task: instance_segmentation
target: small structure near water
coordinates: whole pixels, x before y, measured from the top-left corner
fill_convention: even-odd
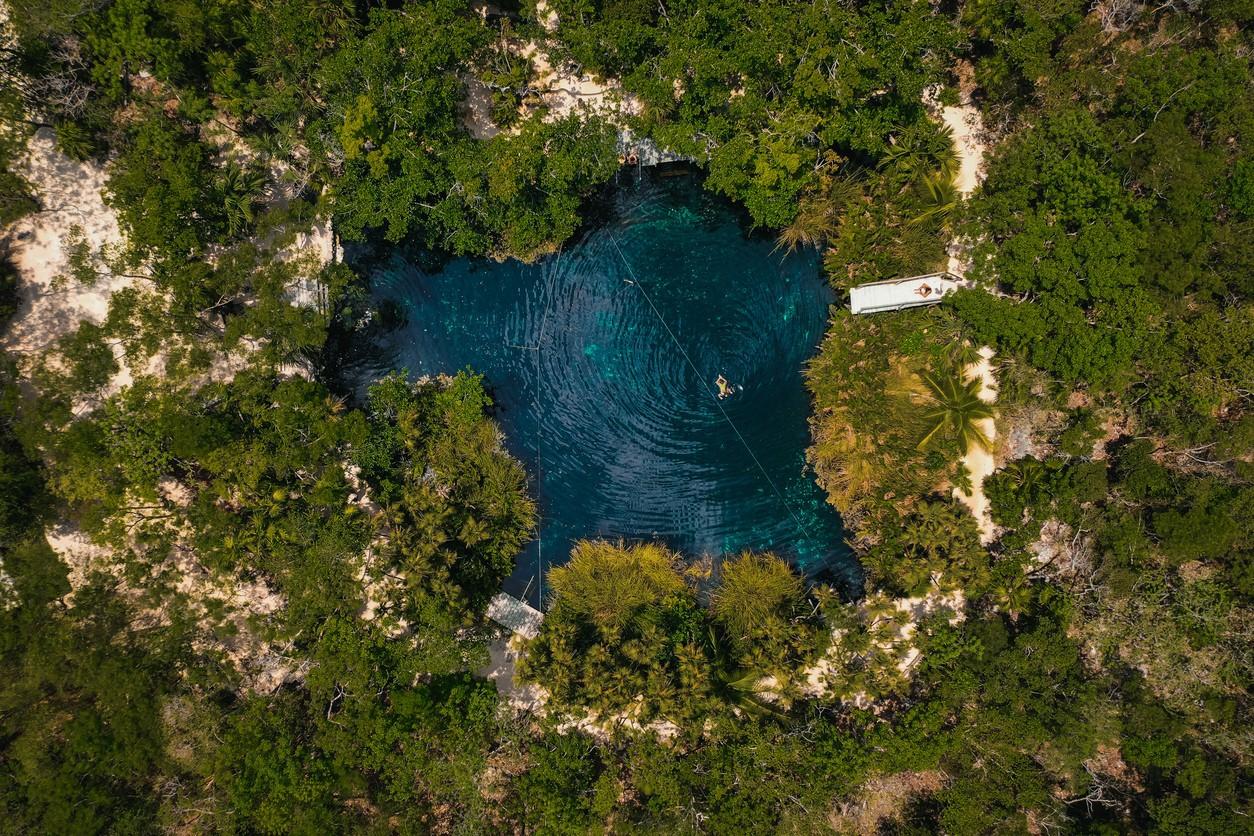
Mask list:
[[[544,613],[532,607],[526,602],[501,591],[492,598],[487,609],[487,617],[524,639],[531,639],[538,635]]]
[[[850,288],[850,310],[854,314],[886,312],[939,303],[947,294],[967,285],[966,279],[949,272],[943,271],[924,275],[868,283]]]
[[[617,144],[620,165],[649,167],[668,163],[683,162],[695,162],[695,159],[660,147],[647,137],[638,137],[626,128],[619,131]]]

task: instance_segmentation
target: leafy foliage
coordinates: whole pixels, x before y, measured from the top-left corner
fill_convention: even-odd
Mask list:
[[[0,798],[12,831],[493,832],[814,832],[880,788],[910,787],[877,826],[890,832],[1246,832],[1250,599],[1254,581],[1250,447],[1254,178],[1248,5],[977,1],[955,10],[915,1],[549,0],[558,30],[542,34],[535,2],[506,24],[454,0],[237,2],[12,0],[0,60],[0,223],[46,208],[19,171],[29,132],[50,125],[66,154],[109,161],[109,200],[128,239],[125,252],[92,252],[81,234],[63,241],[74,285],[126,274],[105,321],[82,323],[39,356],[0,362]],[[710,580],[659,545],[585,543],[550,577],[554,603],[520,670],[551,693],[550,709],[619,723],[611,741],[512,719],[477,670],[486,660],[482,613],[536,520],[521,467],[503,453],[483,382],[470,373],[414,385],[398,374],[372,387],[360,411],[315,382],[275,371],[317,356],[355,277],[278,255],[321,211],[348,237],[411,243],[438,253],[540,257],[579,229],[584,198],[617,171],[616,129],[595,116],[518,118],[536,64],[508,59],[513,41],[536,39],[580,70],[619,80],[641,106],[629,127],[707,168],[707,185],[743,204],[755,225],[778,229],[781,247],[820,247],[834,287],[940,267],[949,237],[974,242],[973,289],[941,308],[868,320],[839,313],[806,378],[815,401],[813,467],[847,522],[871,588],[860,603],[840,602],[768,554],[727,557]],[[1090,402],[984,484],[1002,538],[985,550],[967,513],[942,495],[970,478],[955,463],[987,412],[959,371],[972,341],[995,346],[1004,364],[1003,409]],[[921,101],[932,83],[946,104],[971,87],[993,133],[984,185],[968,203],[956,196],[954,144]],[[273,691],[245,683],[224,647],[257,634],[295,667]],[[221,617],[224,603],[187,592],[201,578],[274,592],[275,609],[242,623]],[[466,78],[492,84],[504,133],[475,141],[462,124]],[[104,397],[122,358],[135,371],[160,352],[166,374]],[[815,705],[804,672],[822,650],[837,702]],[[208,383],[211,359],[246,347],[254,368]],[[96,575],[66,550],[75,527],[103,553]],[[0,272],[0,322],[17,310],[17,274]],[[966,595],[919,616],[939,591]]]
[[[964,453],[975,446],[991,452],[992,441],[981,428],[979,422],[994,417],[993,407],[979,397],[983,382],[977,378],[966,380],[962,368],[950,368],[937,372],[926,371],[920,376],[933,403],[924,413],[925,418],[932,426],[918,447],[925,448],[940,435],[946,433],[956,436]]]
[[[962,429],[985,414],[988,406],[961,400],[976,383],[957,382],[953,393],[941,387],[932,392],[924,381],[931,376],[939,388],[945,381],[930,370],[951,368],[964,354],[955,322],[942,311],[909,312],[892,319],[872,320],[835,312],[830,330],[805,376],[817,406],[812,425],[815,441],[808,454],[820,481],[848,524],[861,525],[861,520],[896,516],[895,498],[927,493],[951,471],[951,459],[961,452]],[[960,418],[957,435],[940,433],[956,413]]]
[[[757,681],[768,674],[783,684],[801,663],[821,649],[822,639],[801,599],[801,581],[774,555],[744,554],[724,565],[711,610],[701,606],[690,581],[681,573],[677,557],[658,544],[615,545],[601,540],[576,544],[569,564],[550,570],[551,605],[539,636],[531,643],[519,673],[544,685],[558,705],[587,708],[602,716],[621,715],[641,724],[663,719],[688,729],[696,719],[733,706],[756,714],[764,709]],[[757,599],[751,612],[731,612],[747,599]]]

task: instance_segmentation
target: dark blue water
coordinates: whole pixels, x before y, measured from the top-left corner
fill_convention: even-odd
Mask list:
[[[704,192],[694,178],[646,176],[615,189],[604,220],[559,254],[533,264],[460,259],[428,273],[399,251],[367,268],[375,303],[397,315],[401,324],[382,333],[347,373],[359,385],[397,368],[420,376],[470,367],[486,376],[509,447],[531,474],[542,517],[536,541],[521,556],[506,590],[538,602],[543,569],[566,561],[572,541],[585,537],[659,538],[690,555],[718,555],[747,548],[775,550],[809,573],[828,572],[848,582],[858,567],[843,544],[840,521],[805,468],[809,403],[801,372],[822,337],[831,296],[813,253],[784,256],[768,238],[748,236],[730,205]],[[737,394],[721,402],[712,395],[719,373],[738,386]]]

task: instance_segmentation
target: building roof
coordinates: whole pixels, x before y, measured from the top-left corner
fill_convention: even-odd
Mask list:
[[[884,312],[938,303],[946,295],[967,284],[965,280],[948,272],[941,272],[931,274],[876,282],[860,285],[850,290],[850,309],[853,314]]]

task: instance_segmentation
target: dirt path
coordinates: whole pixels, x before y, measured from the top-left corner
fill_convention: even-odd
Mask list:
[[[961,197],[968,198],[975,190],[984,177],[984,160],[987,150],[984,127],[980,112],[970,100],[968,92],[962,92],[959,106],[943,106],[938,102],[939,88],[930,88],[924,93],[923,100],[933,116],[950,129],[959,159],[959,169],[955,178],[955,185]],[[956,239],[949,243],[947,269],[954,274],[963,275],[969,265],[969,242]]]
[[[955,178],[956,188],[963,198],[970,197],[984,177],[984,161],[987,150],[981,114],[971,101],[968,92],[964,91],[958,106],[941,106],[937,100],[938,90],[932,89],[925,92],[924,101],[934,116],[951,130],[959,161],[959,169]],[[956,488],[953,495],[970,509],[979,526],[982,542],[989,543],[995,535],[995,527],[990,517],[987,499],[983,490],[983,480],[996,469],[993,453],[975,445],[962,459],[970,475],[973,487],[973,494],[969,497]],[[996,402],[997,383],[992,366],[993,350],[986,346],[979,350],[980,360],[965,367],[967,380],[978,379],[982,382],[980,396],[986,403]],[[956,238],[948,245],[948,271],[961,277],[969,266],[969,242]],[[978,426],[992,442],[996,437],[996,419],[982,419]]]

